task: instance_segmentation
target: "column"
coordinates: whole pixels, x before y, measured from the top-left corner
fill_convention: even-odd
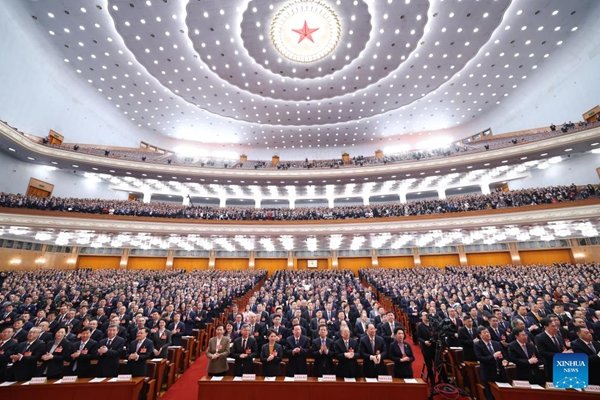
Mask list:
[[[289,208],[292,209],[296,208],[295,207],[295,203],[296,199],[294,198],[289,198],[288,200],[289,204]]]
[[[466,253],[463,245],[458,245],[457,247],[459,258],[460,266],[466,266],[468,265],[468,261]]]
[[[339,267],[338,257],[338,253],[337,250],[332,250],[331,253],[331,269],[338,269]]]
[[[215,269],[215,265],[216,253],[214,250],[210,250],[212,251],[209,251],[209,256],[208,269],[213,270]]]
[[[592,257],[589,257],[588,252],[587,254],[587,249],[579,245],[578,239],[569,239],[570,248],[574,262],[576,263],[589,262],[593,262]]]
[[[183,198],[182,205],[185,206],[189,206],[191,201],[189,195],[189,193],[185,193],[183,194]]]
[[[400,203],[403,204],[405,204],[407,201],[407,193],[404,191],[402,191],[398,193],[400,199]]]
[[[255,198],[255,208],[259,209],[260,207],[261,209],[261,205],[262,199],[258,198]]]
[[[441,201],[442,200],[446,199],[446,188],[438,188],[438,197]]]
[[[77,264],[78,257],[80,248],[77,246],[73,246],[70,255],[68,260],[67,258],[67,264],[70,266],[75,266],[76,269],[78,269]]]
[[[333,208],[334,206],[334,198],[329,198],[327,199],[328,201],[328,206],[329,208]]]
[[[486,182],[482,182],[480,186],[482,194],[487,195],[491,193],[490,186],[490,182],[488,181],[484,181]]]
[[[292,269],[294,269],[294,258],[293,251],[288,251],[287,262],[287,268],[291,270]]]
[[[509,248],[513,266],[514,265],[519,265],[521,264],[520,255],[517,247],[517,243],[512,242],[510,243],[509,244]]]
[[[227,197],[223,196],[224,197],[220,197],[219,200],[220,202],[219,207],[223,208],[226,207]]]
[[[419,267],[421,266],[421,262],[419,250],[419,249],[415,247],[413,249],[412,247],[413,256],[414,267]]]
[[[373,268],[377,268],[379,266],[378,261],[378,257],[377,250],[375,249],[371,249],[371,254],[372,266]]]
[[[143,192],[143,203],[150,203],[152,194],[151,192]]]
[[[128,260],[129,256],[129,248],[124,248],[121,256],[120,265],[120,269],[124,270],[127,269]]]
[[[363,196],[363,204],[364,206],[368,206],[370,204],[369,201],[369,196],[367,195],[368,196]]]
[[[174,251],[174,250],[170,249],[172,250],[168,250],[166,264],[166,270],[171,270],[173,269]]]
[[[255,267],[255,251],[250,251],[249,256],[248,268],[251,270],[253,270]]]

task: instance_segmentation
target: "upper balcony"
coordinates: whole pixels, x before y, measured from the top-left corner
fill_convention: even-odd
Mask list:
[[[41,144],[4,123],[0,123],[0,146],[11,151],[13,156],[27,162],[51,165],[61,168],[123,176],[154,179],[190,180],[196,182],[269,185],[304,184],[316,183],[321,184],[347,183],[355,180],[384,179],[394,179],[418,172],[422,176],[467,172],[473,169],[484,169],[521,163],[525,160],[542,160],[590,150],[600,142],[600,122],[583,125],[565,132],[545,130],[536,130],[485,141],[461,151],[415,160],[410,157],[391,158],[389,162],[384,163],[369,157],[363,166],[347,165],[331,168],[329,159],[316,163],[323,167],[306,169],[299,164],[299,169],[287,169],[265,168],[254,169],[204,166],[168,163],[165,156],[154,162],[107,156],[100,150],[93,154],[53,147]]]

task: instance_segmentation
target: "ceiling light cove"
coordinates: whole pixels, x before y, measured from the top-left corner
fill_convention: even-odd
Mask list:
[[[301,63],[311,63],[331,55],[340,42],[342,28],[336,12],[327,4],[319,0],[294,0],[286,3],[276,12],[270,26],[270,35],[273,45],[282,56],[291,61]]]

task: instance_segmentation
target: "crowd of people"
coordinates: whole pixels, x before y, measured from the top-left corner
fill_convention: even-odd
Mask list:
[[[560,353],[585,353],[589,360],[589,384],[600,384],[600,264],[556,264],[551,266],[545,265],[488,267],[465,267],[361,270],[361,277],[402,309],[409,319],[415,342],[419,343],[429,375],[434,375],[434,361],[436,354],[444,346],[462,346],[465,361],[479,361],[482,382],[487,385],[491,381],[507,382],[505,366],[510,362],[516,364],[515,379],[542,384],[553,380],[553,355]]]
[[[255,359],[261,360],[263,375],[268,376],[307,374],[309,370],[307,359],[314,358],[312,370],[313,376],[332,375],[347,378],[362,376],[370,378],[388,374],[386,360],[393,362],[393,373],[395,377],[409,378],[413,376],[412,365],[414,354],[411,346],[406,340],[406,332],[403,326],[395,320],[393,311],[383,310],[372,290],[365,287],[351,271],[330,270],[326,271],[278,271],[253,294],[245,310],[234,310],[227,325],[217,330],[217,334],[209,343],[208,357],[209,361],[208,372],[213,375],[221,375],[227,373],[228,367],[224,360],[228,357],[234,358],[234,374],[257,373]],[[285,368],[280,367],[285,358]],[[363,361],[360,368],[358,359]]]
[[[146,360],[154,358],[166,358],[168,345],[181,345],[182,336],[191,335],[193,329],[202,328],[215,317],[220,316],[233,301],[247,292],[265,276],[265,271],[145,271],[85,270],[71,271],[49,270],[40,271],[0,272],[0,381],[23,381],[39,376],[56,379],[66,375],[75,375],[79,377],[115,377],[123,369],[121,360],[127,360],[124,373],[140,376],[146,376]]]
[[[0,193],[0,207],[17,208],[27,208],[68,212],[153,217],[213,220],[266,221],[336,220],[412,216],[508,208],[581,200],[600,196],[599,186],[590,184],[581,188],[575,185],[525,189],[505,192],[500,190],[486,195],[476,194],[450,197],[446,199],[410,201],[406,203],[384,204],[377,204],[366,206],[353,206],[326,208],[259,208],[191,206],[176,205],[169,203],[142,203],[138,201],[129,201],[49,197],[41,198],[14,194]]]

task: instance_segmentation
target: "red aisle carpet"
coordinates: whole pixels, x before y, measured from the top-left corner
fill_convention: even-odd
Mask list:
[[[190,367],[161,398],[163,400],[198,400],[198,391],[197,380],[206,374],[207,366],[207,358],[203,355],[193,363]],[[419,346],[411,345],[415,356],[415,360],[413,363],[414,378],[420,378],[423,364],[423,359]],[[408,340],[412,345],[412,342],[409,338]]]

